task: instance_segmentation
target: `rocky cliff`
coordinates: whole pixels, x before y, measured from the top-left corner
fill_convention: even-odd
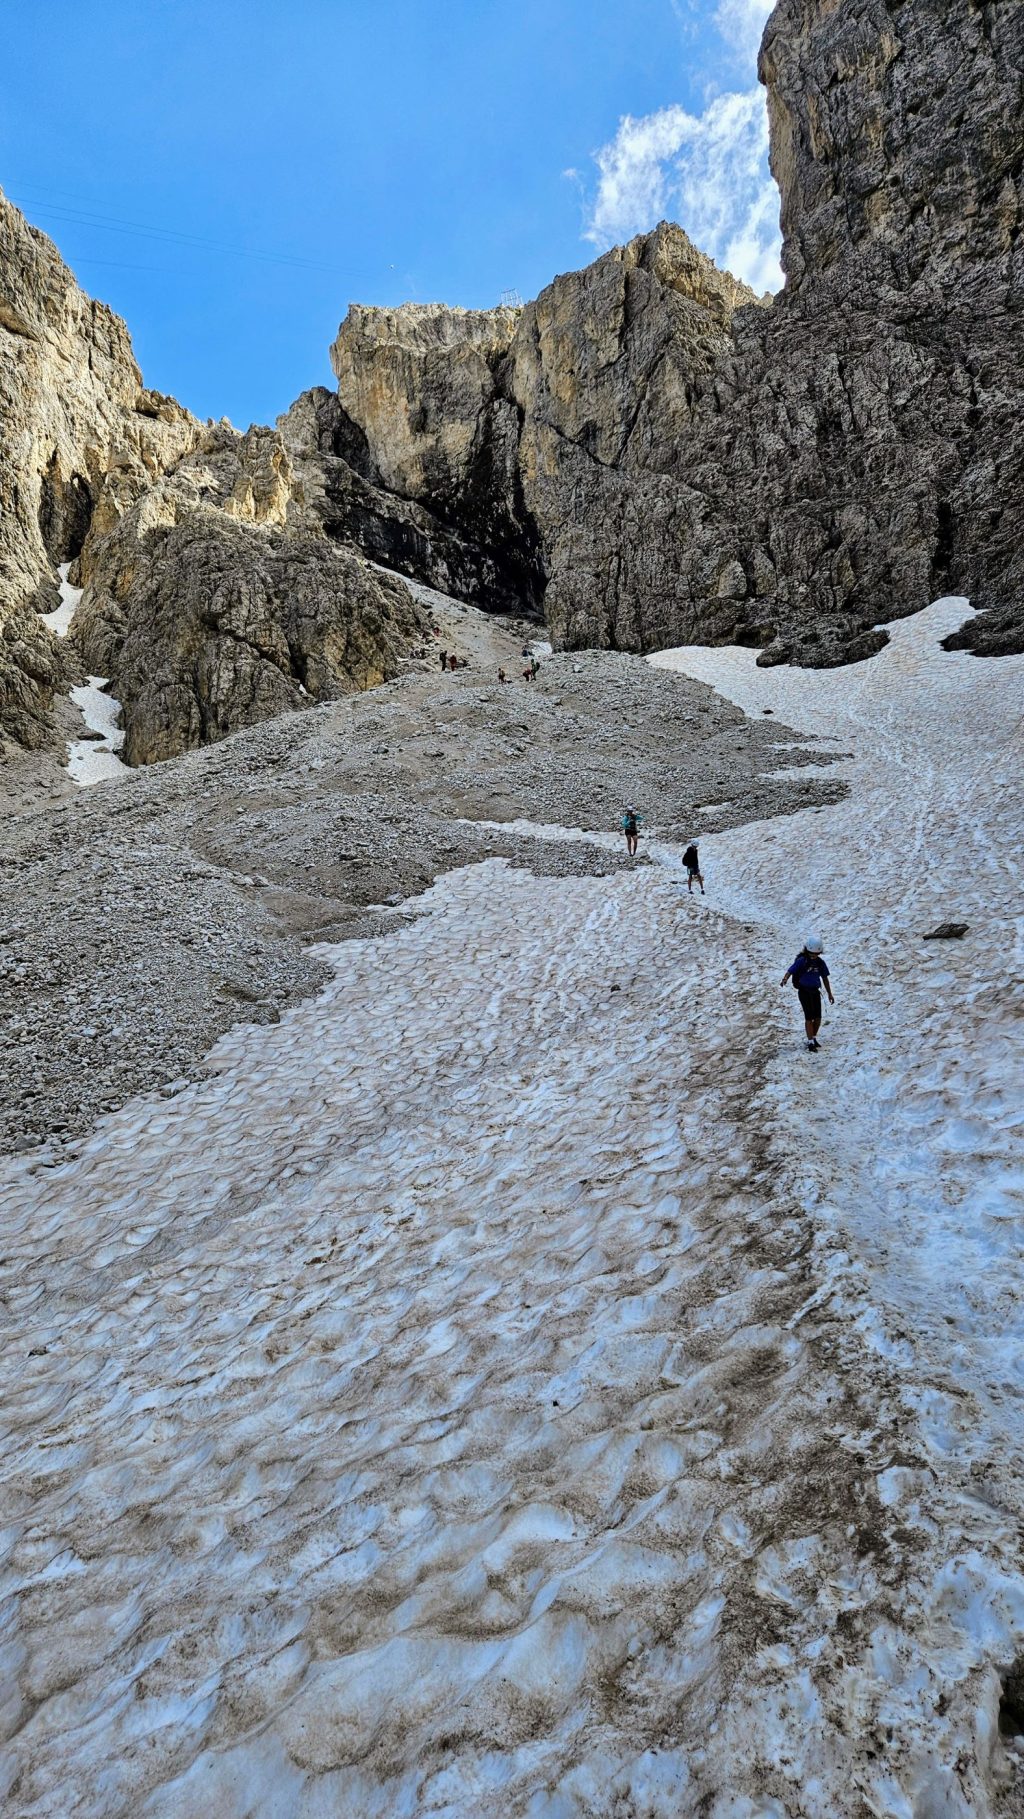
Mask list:
[[[643,650],[675,641],[734,638],[764,647],[765,659],[830,664],[869,655],[882,641],[873,626],[947,591],[966,591],[985,612],[966,634],[979,650],[1019,649],[1024,635],[1024,566],[1014,533],[1024,465],[1021,311],[1024,141],[1024,9],[962,0],[781,0],[767,26],[760,61],[771,113],[773,166],[781,189],[787,287],[779,298],[759,303],[667,225],[554,284],[517,319],[421,309],[349,312],[332,352],[342,406],[383,486],[486,548],[508,580],[507,551],[525,557],[556,641]]]
[[[206,426],[143,387],[123,323],[83,294],[53,248],[0,197],[0,727],[24,744],[46,738],[48,696],[68,681],[68,662],[37,616],[55,602],[54,565],[71,560],[86,588],[74,636],[90,666],[110,676],[125,707],[131,761],[167,756],[293,704],[387,676],[422,626],[405,593],[366,564],[367,557],[491,609],[545,616],[557,644],[643,650],[689,640],[737,640],[761,647],[761,662],[838,663],[870,656],[885,639],[877,625],[946,592],[966,592],[982,610],[961,636],[979,652],[1024,648],[1024,559],[1017,532],[1024,473],[1024,7],[985,0],[778,0],[760,51],[783,209],[785,291],[759,301],[667,223],[553,284],[524,309],[472,312],[439,305],[350,310],[331,352],[339,389],[307,391],[271,430]]]
[[[124,323],[82,292],[50,242],[0,195],[0,687],[0,735],[32,747],[50,738],[52,695],[78,678],[79,662],[108,678],[125,711],[128,762],[149,762],[209,742],[242,725],[345,689],[369,686],[394,673],[397,658],[422,631],[423,617],[403,587],[376,573],[349,543],[341,547],[327,534],[337,516],[327,499],[333,466],[344,468],[347,499],[361,483],[373,494],[377,516],[387,518],[388,501],[347,463],[320,451],[312,415],[299,404],[288,414],[291,431],[303,425],[294,461],[281,434],[257,427],[243,437],[226,424],[203,426],[172,400],[144,388]],[[66,561],[85,590],[68,643],[57,642],[39,616],[58,604],[55,568]],[[467,564],[452,540],[453,582],[480,568],[480,552]],[[420,513],[437,550],[443,546],[442,528]],[[339,418],[338,402],[326,393],[328,417]]]
[[[125,325],[105,306],[86,297],[52,245],[0,194],[0,565],[0,730],[24,745],[38,745],[48,737],[48,709],[53,690],[67,681],[68,660],[37,615],[58,605],[55,566],[78,557],[91,527],[108,524],[195,440],[199,425],[173,401],[144,389]]]
[[[356,550],[331,543],[309,506],[301,476],[277,432],[256,426],[243,435],[222,423],[201,431],[195,448],[141,496],[112,529],[89,541],[82,559],[87,588],[76,619],[76,638],[89,669],[110,677],[112,691],[123,704],[127,733],[124,755],[131,764],[153,762],[219,739],[239,727],[338,693],[372,686],[395,673],[399,656],[426,631],[426,618],[403,585],[376,571]]]

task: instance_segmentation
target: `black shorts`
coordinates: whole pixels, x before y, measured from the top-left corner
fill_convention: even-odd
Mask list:
[[[814,988],[799,988],[798,995],[805,1019],[809,1021],[820,1020],[822,1012],[821,995],[820,989]]]

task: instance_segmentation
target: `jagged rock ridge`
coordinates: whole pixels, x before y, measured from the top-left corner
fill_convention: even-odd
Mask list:
[[[259,719],[348,688],[368,687],[395,672],[398,658],[423,631],[423,615],[404,588],[377,574],[350,544],[339,548],[326,533],[320,512],[323,490],[315,443],[294,461],[279,433],[256,427],[243,437],[226,423],[202,425],[172,400],[144,388],[125,326],[109,309],[85,296],[49,241],[0,195],[0,565],[0,732],[21,745],[40,746],[50,737],[52,695],[80,677],[81,665],[110,678],[128,723],[125,755],[133,764],[171,756]],[[68,561],[86,590],[67,645],[57,642],[39,616],[57,605],[56,567]]]
[[[144,389],[125,326],[106,306],[87,298],[53,247],[0,193],[0,554],[0,731],[32,747],[48,738],[48,710],[54,689],[68,682],[69,662],[37,615],[58,605],[55,566],[78,557],[90,528],[111,527],[120,511],[191,445],[199,427],[174,401]]]
[[[307,391],[272,430],[201,426],[171,401],[144,391],[123,324],[83,295],[49,243],[0,198],[0,402],[8,431],[0,455],[0,726],[24,744],[46,738],[48,695],[67,682],[68,663],[36,616],[54,602],[54,564],[73,559],[86,589],[75,634],[79,648],[125,703],[131,761],[167,756],[290,705],[387,676],[422,626],[413,605],[366,558],[493,609],[544,614],[557,644],[646,650],[683,641],[739,640],[762,647],[761,662],[837,663],[869,656],[884,641],[877,624],[955,590],[984,610],[958,637],[984,653],[1024,645],[1024,561],[1016,531],[1024,468],[1021,314],[1024,268],[1024,8],[971,0],[779,0],[761,45],[784,230],[785,292],[760,302],[667,224],[554,283],[523,310],[465,311],[439,305],[350,310],[331,352],[339,392]]]
[[[1024,463],[1021,309],[1024,260],[1024,9],[962,0],[845,0],[831,6],[781,0],[767,25],[760,61],[771,113],[773,166],[781,188],[787,286],[780,298],[758,303],[667,225],[550,286],[485,363],[491,317],[436,311],[426,352],[423,310],[351,311],[332,350],[341,399],[385,485],[462,527],[469,481],[490,467],[492,516],[530,526],[530,559],[543,575],[545,612],[557,642],[646,649],[678,641],[736,639],[765,647],[765,659],[821,664],[857,659],[879,647],[875,625],[949,591],[967,592],[986,613],[965,634],[978,650],[1020,649],[1024,628],[1024,565],[1015,530]],[[495,439],[498,459],[481,459],[496,408],[520,433]]]

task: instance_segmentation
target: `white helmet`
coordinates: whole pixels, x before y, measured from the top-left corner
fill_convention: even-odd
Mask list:
[[[821,938],[815,935],[812,935],[805,938],[804,943],[804,950],[809,953],[814,954],[822,954],[824,944]]]

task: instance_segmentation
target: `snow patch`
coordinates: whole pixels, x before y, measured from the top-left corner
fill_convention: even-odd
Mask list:
[[[83,787],[128,774],[129,769],[118,755],[125,741],[125,730],[120,726],[121,704],[107,693],[107,679],[90,675],[86,685],[73,688],[70,692],[70,700],[82,713],[87,729],[101,736],[93,740],[80,739],[69,743],[68,771],[73,781]]]
[[[60,604],[52,613],[40,615],[42,621],[52,633],[61,638],[66,637],[84,590],[73,587],[68,580],[71,563],[60,564],[58,571],[60,578],[59,588]]]

